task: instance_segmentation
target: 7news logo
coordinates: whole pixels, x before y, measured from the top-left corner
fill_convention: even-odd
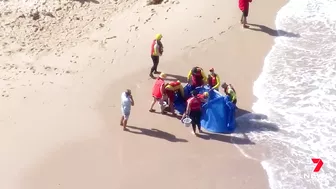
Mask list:
[[[316,166],[314,170],[312,171],[315,172],[319,172],[321,168],[323,165],[323,161],[319,158],[312,158],[312,161],[315,165],[316,163]]]

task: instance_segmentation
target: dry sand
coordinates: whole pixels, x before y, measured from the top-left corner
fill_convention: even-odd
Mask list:
[[[176,118],[148,112],[151,99],[150,93],[153,82],[148,76],[151,61],[149,55],[150,43],[154,35],[159,32],[163,33],[165,50],[158,69],[170,75],[170,79],[178,78],[182,81],[192,66],[199,65],[206,69],[214,67],[222,80],[233,84],[238,92],[240,109],[250,110],[253,100],[252,90],[253,82],[259,74],[264,58],[272,43],[272,31],[275,13],[283,2],[255,1],[251,6],[249,22],[263,25],[260,32],[241,28],[238,23],[240,16],[236,1],[205,0],[165,1],[161,5],[146,6],[146,1],[89,1],[81,3],[74,1],[57,1],[62,3],[61,10],[50,1],[41,4],[39,11],[41,18],[34,20],[30,10],[36,11],[36,6],[30,9],[22,5],[20,11],[14,11],[13,7],[17,7],[19,1],[6,1],[1,8],[1,40],[3,47],[0,53],[0,84],[1,90],[0,105],[0,168],[0,188],[9,189],[48,189],[137,188],[182,188],[186,189],[205,188],[240,188],[259,189],[268,188],[267,178],[258,161],[246,159],[232,143],[243,146],[254,146],[248,138],[234,138],[228,135],[209,135],[205,134],[198,138],[190,135],[190,128],[184,128]],[[131,88],[134,94],[136,104],[132,111],[130,122],[130,131],[123,132],[119,125],[120,111],[120,94],[126,88]]]

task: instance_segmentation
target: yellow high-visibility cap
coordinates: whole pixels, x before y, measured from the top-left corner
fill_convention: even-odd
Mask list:
[[[159,40],[163,37],[162,34],[156,34],[155,39],[158,40]]]
[[[164,73],[162,73],[158,76],[163,79],[167,77],[168,76]]]

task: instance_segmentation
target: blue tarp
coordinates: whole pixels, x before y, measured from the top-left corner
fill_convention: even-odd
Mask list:
[[[203,105],[202,110],[201,126],[208,131],[216,133],[228,133],[233,132],[236,126],[235,119],[235,113],[236,107],[230,100],[228,96],[224,96],[217,91],[209,90],[209,87],[205,86],[206,87],[200,87],[195,89],[199,93],[208,92],[209,94],[208,102]],[[175,109],[182,115],[185,111],[186,107],[186,103],[184,99],[177,94],[174,103]],[[188,99],[191,95],[191,91],[192,89],[190,85],[187,85],[184,87],[185,99]]]

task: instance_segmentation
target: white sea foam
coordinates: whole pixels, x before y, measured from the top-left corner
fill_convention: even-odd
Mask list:
[[[237,118],[238,126],[251,128],[247,135],[252,141],[269,149],[270,153],[265,155],[265,161],[261,162],[269,177],[270,187],[274,189],[328,189],[336,188],[336,77],[336,0],[291,0],[277,13],[276,26],[279,34],[272,49],[265,59],[263,71],[254,86],[254,94],[258,97],[258,101],[254,104],[253,109],[256,113],[267,115],[267,119],[278,126],[262,125],[260,120],[247,115]],[[311,158],[321,158],[324,164],[319,173],[312,172],[316,165],[312,162]],[[277,126],[279,130],[273,129]]]

